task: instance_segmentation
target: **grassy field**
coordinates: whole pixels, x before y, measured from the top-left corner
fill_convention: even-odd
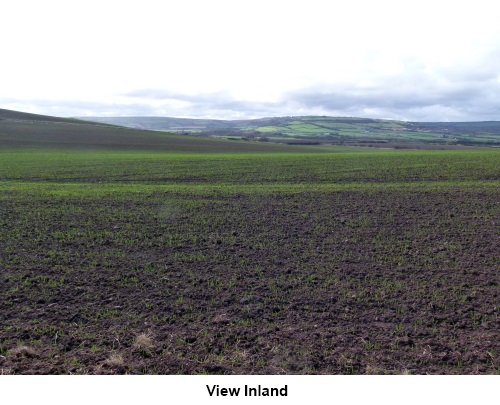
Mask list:
[[[85,127],[78,127],[79,136],[63,131],[57,134],[41,124],[30,126],[25,122],[14,137],[0,130],[0,368],[2,374],[123,374],[498,374],[500,370],[498,337],[499,165],[500,151],[402,151],[354,152],[350,149],[293,147],[189,138],[96,127],[85,137]]]

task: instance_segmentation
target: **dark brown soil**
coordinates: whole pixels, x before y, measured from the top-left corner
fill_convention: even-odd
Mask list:
[[[196,196],[157,194],[139,197],[82,199],[70,198],[35,200],[21,204],[14,197],[3,199],[0,220],[0,369],[2,374],[175,374],[179,373],[240,374],[499,374],[498,265],[499,248],[497,191],[399,191],[379,189],[374,191],[313,192],[282,195]]]

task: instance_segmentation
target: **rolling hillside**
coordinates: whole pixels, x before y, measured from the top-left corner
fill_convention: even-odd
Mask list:
[[[216,120],[158,117],[64,118],[0,109],[0,147],[69,148],[104,149],[210,152],[267,151],[289,151],[292,144],[294,149],[302,146],[314,146],[335,145],[376,147],[400,149],[449,149],[475,147],[500,147],[500,122],[483,122],[421,123],[361,118],[346,118],[317,116],[299,117],[278,117],[249,120]]]
[[[98,122],[159,131],[172,131],[184,134],[196,134],[217,137],[241,139],[264,138],[275,142],[300,144],[305,142],[395,147],[433,146],[452,147],[457,145],[468,146],[500,146],[500,122],[410,122],[390,120],[344,117],[310,116],[299,116],[297,117],[277,117],[248,120],[215,120],[160,117],[95,117],[85,118]]]
[[[267,151],[274,152],[285,151],[291,148],[284,145],[280,145],[257,142],[239,142],[203,137],[187,137],[183,135],[152,131],[133,129],[114,125],[71,119],[24,113],[10,110],[0,109],[0,149],[18,148],[67,149],[143,150],[166,151],[207,152],[236,152],[240,151],[251,152],[263,152]]]

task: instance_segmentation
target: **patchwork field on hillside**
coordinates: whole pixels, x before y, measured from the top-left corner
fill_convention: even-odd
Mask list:
[[[289,116],[287,117],[273,117],[249,120],[216,120],[158,117],[94,117],[88,118],[102,123],[122,125],[127,127],[193,134],[209,135],[214,137],[236,139],[262,139],[280,143],[313,142],[323,144],[338,144],[406,149],[446,149],[489,146],[497,148],[500,144],[500,123],[495,121],[483,122],[412,122],[378,119],[347,117],[309,116]]]

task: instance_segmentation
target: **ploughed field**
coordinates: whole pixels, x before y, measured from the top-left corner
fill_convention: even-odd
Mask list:
[[[43,373],[74,374],[204,374],[499,374],[499,350],[499,157],[499,151],[395,151],[364,153],[274,153],[249,152],[237,154],[134,151],[0,150],[0,369],[3,374]]]

